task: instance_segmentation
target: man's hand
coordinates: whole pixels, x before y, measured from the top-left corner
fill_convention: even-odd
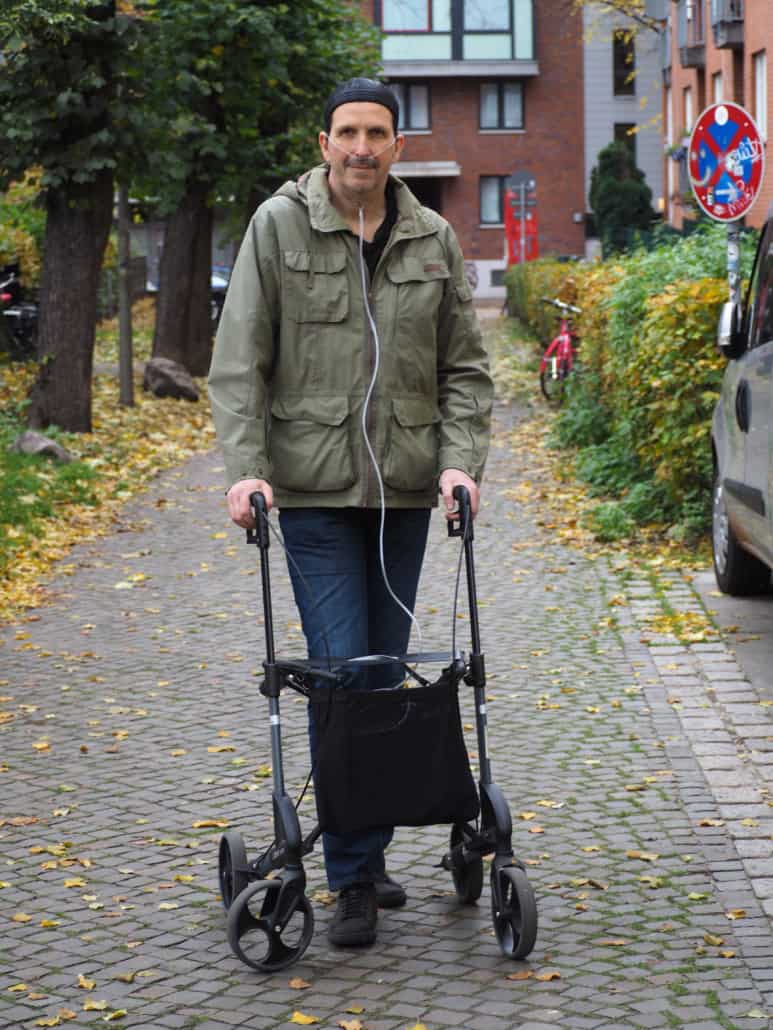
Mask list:
[[[250,502],[250,496],[257,491],[261,492],[265,498],[268,511],[273,507],[273,492],[271,487],[266,481],[259,479],[245,479],[237,482],[229,489],[226,495],[229,513],[233,522],[244,529],[255,529],[255,521]]]
[[[470,495],[471,511],[474,519],[479,509],[479,489],[474,480],[461,470],[449,468],[444,470],[440,475],[439,486],[446,509],[446,519],[450,521],[458,517],[457,503],[453,496],[453,490],[455,486],[460,485],[466,487]]]

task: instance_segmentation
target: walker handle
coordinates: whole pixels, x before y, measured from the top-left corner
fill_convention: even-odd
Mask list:
[[[473,540],[473,525],[470,493],[466,486],[459,484],[453,488],[452,494],[458,505],[458,525],[455,520],[448,520],[448,537],[463,536],[469,540]]]
[[[255,529],[246,531],[246,540],[248,544],[255,544],[262,550],[267,550],[269,546],[268,507],[264,494],[260,491],[256,491],[251,494],[249,499],[256,523]]]

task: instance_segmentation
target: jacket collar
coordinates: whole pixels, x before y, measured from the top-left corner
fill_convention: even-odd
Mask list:
[[[348,226],[332,204],[327,177],[327,169],[325,165],[319,165],[303,175],[297,185],[297,196],[307,204],[311,226],[317,231],[326,232],[348,230]],[[394,238],[417,238],[437,233],[437,224],[429,215],[402,180],[390,174],[390,181],[394,184],[398,213],[397,222],[393,231]]]

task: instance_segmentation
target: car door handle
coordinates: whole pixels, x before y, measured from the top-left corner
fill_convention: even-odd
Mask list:
[[[742,432],[748,433],[750,424],[751,406],[751,399],[748,381],[742,379],[738,385],[735,398],[735,409],[737,422]]]

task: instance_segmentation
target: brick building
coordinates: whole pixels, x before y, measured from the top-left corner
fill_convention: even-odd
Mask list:
[[[507,177],[518,171],[529,171],[536,180],[540,254],[584,255],[584,114],[582,14],[567,0],[366,0],[361,9],[383,32],[382,48],[383,76],[399,94],[406,145],[396,173],[405,179],[420,199],[446,217],[457,232],[466,260],[475,264],[478,297],[499,296],[505,263],[503,196]]]
[[[767,149],[769,111],[773,103],[773,87],[767,65],[768,51],[773,51],[773,3],[769,0],[680,0],[676,3],[665,1],[660,12],[668,27],[663,39],[663,79],[664,141],[666,146],[665,173],[667,184],[667,217],[676,227],[681,226],[685,213],[682,197],[688,190],[685,144],[695,122],[705,107],[723,100],[740,104],[753,116]],[[766,160],[767,169],[759,196],[745,218],[746,225],[758,227],[763,223],[773,197],[773,172]]]

